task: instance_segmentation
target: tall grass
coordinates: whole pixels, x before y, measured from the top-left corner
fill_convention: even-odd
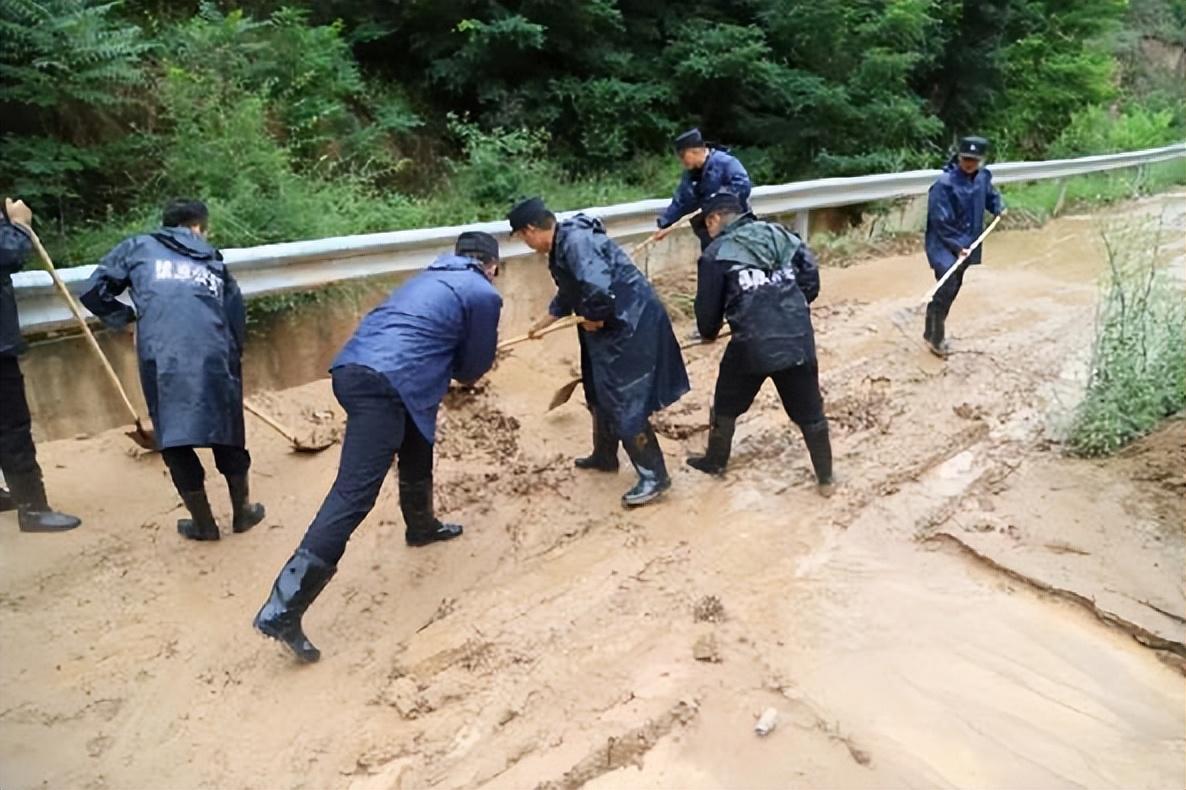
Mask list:
[[[1073,416],[1068,443],[1074,453],[1087,456],[1107,455],[1154,428],[1160,421],[1186,407],[1186,303],[1183,299],[1183,271],[1164,267],[1161,252],[1163,237],[1161,225],[1148,222],[1104,233],[1104,241],[1109,267],[1097,316],[1089,379],[1086,391]]]

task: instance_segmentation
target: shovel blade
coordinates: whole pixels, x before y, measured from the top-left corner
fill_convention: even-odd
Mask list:
[[[551,411],[568,402],[571,398],[577,386],[581,384],[582,378],[576,378],[555,392],[551,400],[547,411]]]
[[[327,449],[337,443],[336,440],[314,441],[297,438],[292,445],[294,451],[302,453],[318,453]]]
[[[144,428],[140,421],[137,421],[133,430],[124,432],[126,436],[134,441],[139,446],[143,449],[154,452],[157,450],[156,440],[153,432],[149,429]]]

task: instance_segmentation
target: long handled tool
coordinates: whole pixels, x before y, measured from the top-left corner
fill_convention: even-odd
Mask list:
[[[547,411],[551,411],[568,402],[571,398],[577,386],[582,383],[584,377],[576,377],[555,392],[549,404]],[[697,340],[680,345],[680,351],[685,351],[695,347],[712,344]],[[731,330],[726,329],[718,335],[718,339],[727,337],[731,334]]]
[[[319,436],[315,434],[313,438],[307,440],[299,437],[290,429],[271,416],[261,410],[246,399],[243,402],[244,409],[261,420],[289,441],[293,449],[298,452],[316,453],[324,450],[336,443],[336,437],[330,436]]]
[[[545,335],[578,325],[583,319],[579,316],[573,315],[559,320],[552,324],[534,333],[529,333],[520,335],[501,342],[497,346],[497,351],[502,351],[513,346],[527,341],[533,339],[537,339]]]
[[[966,255],[960,256],[955,262],[925,295],[919,303],[924,305],[928,304],[939,290],[956,271],[962,267],[964,263],[994,229],[1002,218],[998,214],[983,232],[969,247]]]
[[[701,209],[697,209],[683,217],[667,228],[657,231],[647,238],[632,247],[628,252],[631,257],[657,241],[660,240],[660,234],[664,230],[668,232],[663,234],[664,237],[674,230],[690,224],[692,220],[701,214]]]
[[[143,423],[120,380],[94,336],[79,306],[65,284],[60,278],[52,261],[36,233],[28,225],[20,224],[21,228],[27,233],[37,253],[80,326],[90,346],[100,361],[109,379],[118,392],[135,425],[135,429],[125,434],[145,450],[156,450],[156,444],[152,432],[144,427]]]

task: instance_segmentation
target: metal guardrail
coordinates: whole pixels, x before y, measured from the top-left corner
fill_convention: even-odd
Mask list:
[[[458,234],[467,230],[486,231],[499,237],[505,259],[530,253],[524,245],[510,238],[506,221],[491,222],[340,237],[222,250],[246,297],[310,288],[332,282],[422,269],[442,251],[450,247]],[[924,194],[941,171],[918,170],[858,177],[820,179],[754,188],[750,199],[755,212],[766,215],[804,213],[814,209]],[[1186,143],[1154,149],[1052,161],[998,163],[991,166],[996,184],[1059,178],[1186,158]],[[49,276],[44,270],[16,273],[14,280],[22,329],[27,332],[49,330],[70,324],[71,314],[54,290]],[[582,210],[601,218],[614,238],[636,236],[653,232],[657,214],[668,205],[668,199],[654,199]],[[95,267],[86,266],[59,270],[64,280],[73,293],[80,293]]]

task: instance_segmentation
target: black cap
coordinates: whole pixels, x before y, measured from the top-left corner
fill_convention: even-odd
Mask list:
[[[705,142],[703,136],[698,128],[692,128],[676,137],[674,141],[674,147],[677,153],[681,152],[687,149],[705,147]]]
[[[722,190],[713,194],[702,203],[702,214],[705,216],[715,213],[735,213],[739,214],[743,212],[743,208],[737,195],[731,192]]]
[[[959,143],[959,156],[983,160],[988,152],[989,144],[985,138],[977,136],[969,136],[961,139]]]
[[[499,245],[495,237],[485,232],[467,231],[458,236],[455,246],[455,253],[459,255],[466,255],[476,257],[487,262],[497,261],[500,257]]]
[[[520,230],[529,225],[535,225],[550,212],[542,198],[533,197],[521,201],[512,208],[507,217],[512,233]]]

